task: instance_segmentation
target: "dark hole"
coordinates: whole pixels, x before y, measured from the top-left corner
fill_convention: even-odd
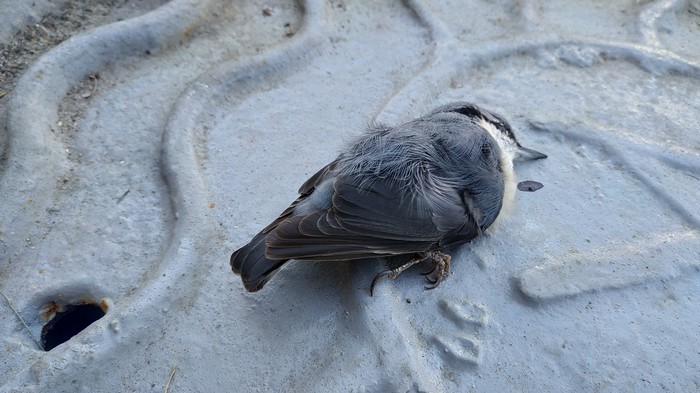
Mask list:
[[[65,307],[64,311],[59,312],[43,327],[41,337],[44,350],[48,351],[65,342],[105,315],[105,313],[99,305],[95,304],[79,304],[75,305],[69,305]]]

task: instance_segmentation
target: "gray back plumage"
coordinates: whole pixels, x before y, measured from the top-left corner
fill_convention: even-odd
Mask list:
[[[478,207],[481,212],[481,230],[486,229],[496,218],[500,210],[503,193],[503,176],[500,171],[500,149],[492,137],[471,118],[455,112],[436,111],[427,116],[409,122],[397,127],[376,126],[371,128],[352,145],[340,158],[335,172],[353,177],[363,187],[371,186],[372,182],[387,181],[394,183],[397,189],[404,190],[412,209],[425,209],[426,216],[451,210],[446,208],[465,199],[473,199],[472,205]]]

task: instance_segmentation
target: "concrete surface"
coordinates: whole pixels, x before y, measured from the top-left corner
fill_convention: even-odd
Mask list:
[[[84,1],[36,2],[36,7],[2,5],[2,51],[0,167],[0,391],[214,392],[218,391],[477,392],[687,392],[700,390],[700,208],[700,3],[696,1],[437,1],[284,1],[253,2],[121,0],[96,9]],[[542,181],[544,188],[534,193],[517,192],[517,206],[499,228],[453,253],[453,273],[436,290],[426,291],[417,268],[381,285],[370,299],[368,284],[387,262],[289,263],[260,293],[248,294],[230,270],[228,256],[276,216],[295,198],[297,188],[371,121],[397,123],[456,100],[476,102],[508,117],[523,144],[549,154],[549,159],[516,166],[517,179]],[[41,350],[42,327],[67,305],[96,302],[107,314],[70,340],[48,352]]]

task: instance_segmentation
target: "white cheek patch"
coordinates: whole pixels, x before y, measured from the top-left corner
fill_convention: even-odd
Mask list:
[[[514,204],[516,184],[515,172],[514,174],[512,159],[517,148],[514,143],[491,123],[480,117],[477,124],[483,128],[498,144],[501,151],[501,168],[504,178],[504,193],[502,206],[496,221],[490,227],[495,227],[502,217],[507,216],[512,210]]]
[[[495,125],[480,117],[477,124],[487,131],[492,138],[497,142],[501,150],[503,155],[507,156],[508,160],[511,162],[517,151],[517,147],[513,141],[504,134],[504,133],[497,129]]]
[[[516,182],[515,174],[513,168],[512,160],[506,158],[503,162],[501,169],[504,177],[504,194],[502,207],[498,217],[510,214],[514,205],[515,196]]]

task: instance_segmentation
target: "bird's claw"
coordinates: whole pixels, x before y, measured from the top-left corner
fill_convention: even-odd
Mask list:
[[[370,288],[370,295],[372,298],[374,289],[377,283],[382,277],[387,276],[391,279],[394,279],[397,277],[395,276],[392,278],[392,270],[385,270],[380,272],[376,275],[372,281]]]
[[[423,275],[426,276],[431,274],[435,271],[436,267],[436,264],[433,264],[431,268],[428,270],[420,273]]]
[[[427,290],[430,290],[435,288],[438,287],[442,280],[442,278],[439,278],[434,281],[432,281],[428,280],[431,282],[431,285],[427,285],[423,287]]]
[[[394,269],[389,269],[378,273],[374,278],[370,287],[370,296],[373,296],[374,289],[379,280],[385,276],[392,280],[397,278],[401,273],[410,267],[429,258],[433,260],[433,266],[429,271],[421,273],[426,276],[426,280],[431,284],[424,287],[427,289],[433,289],[437,287],[446,276],[450,274],[450,268],[451,256],[439,251],[431,251],[433,252],[421,253],[406,263]]]
[[[429,273],[426,276],[427,281],[432,285],[425,286],[426,289],[433,289],[437,287],[442,281],[446,277],[450,274],[450,267],[451,257],[446,254],[437,252],[432,256],[433,262],[433,266]]]

